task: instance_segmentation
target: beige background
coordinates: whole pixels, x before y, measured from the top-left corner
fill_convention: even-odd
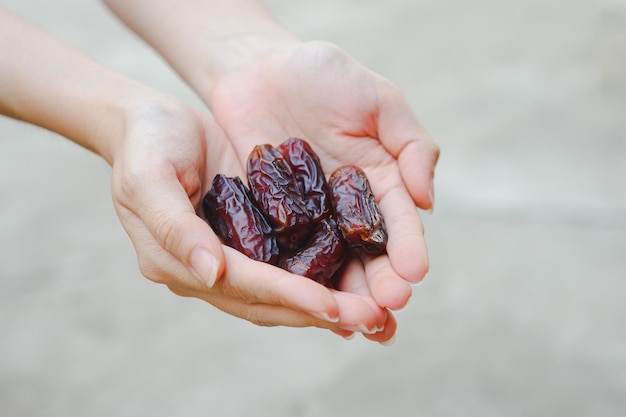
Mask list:
[[[200,301],[180,298],[140,277],[133,250],[112,209],[109,187],[110,168],[97,157],[52,133],[0,117],[0,416],[155,416],[430,416],[623,416],[626,412],[626,146],[626,1],[365,0],[273,1],[266,2],[279,20],[303,38],[331,40],[402,88],[421,120],[441,145],[435,215],[424,216],[433,270],[400,314],[397,344],[386,348],[358,338],[350,342],[316,329],[259,328],[231,317]],[[114,69],[172,93],[201,108],[200,102],[158,57],[117,22],[99,2],[78,0],[5,0],[2,4],[45,27]]]

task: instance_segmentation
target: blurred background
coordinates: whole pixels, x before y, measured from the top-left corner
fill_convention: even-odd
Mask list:
[[[305,40],[329,39],[403,90],[419,118],[443,149],[436,176],[436,207],[433,215],[424,215],[432,271],[414,293],[409,307],[398,314],[397,343],[387,348],[358,337],[351,342],[317,329],[260,328],[229,316],[200,301],[177,297],[140,276],[132,247],[116,217],[110,198],[110,169],[100,158],[49,132],[0,117],[0,416],[303,416],[626,416],[626,161],[626,1],[544,0],[506,1],[484,0],[327,0],[309,1],[267,0],[266,4],[280,22]],[[161,59],[118,23],[100,2],[76,0],[4,0],[2,5],[33,21],[116,70],[174,94],[200,109],[201,103]]]

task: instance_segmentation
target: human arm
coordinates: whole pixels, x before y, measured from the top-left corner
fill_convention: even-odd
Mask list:
[[[166,285],[177,294],[200,298],[231,314],[262,325],[315,326],[337,330],[339,325],[377,327],[386,319],[361,299],[338,296],[308,280],[299,280],[283,271],[266,268],[222,246],[210,228],[195,212],[213,174],[221,171],[235,176],[242,172],[233,148],[213,120],[187,107],[176,99],[151,89],[112,71],[22,19],[0,8],[0,113],[56,132],[102,156],[112,167],[112,189],[114,205],[121,221],[135,247],[141,272],[151,280]],[[213,261],[205,262],[199,249],[212,255]],[[335,320],[341,314],[342,322]]]

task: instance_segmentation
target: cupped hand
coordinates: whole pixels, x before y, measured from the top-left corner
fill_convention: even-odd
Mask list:
[[[377,332],[387,320],[386,312],[373,308],[365,297],[331,291],[310,280],[295,276],[276,267],[253,261],[236,251],[222,245],[209,226],[198,214],[197,209],[215,174],[222,173],[232,176],[243,176],[243,165],[221,129],[209,118],[168,97],[150,95],[124,103],[125,117],[122,134],[113,157],[112,193],[116,211],[135,248],[141,273],[153,281],[167,285],[175,294],[203,299],[225,312],[260,325],[270,326],[281,325],[297,327],[314,326],[329,329],[345,337],[352,331]]]
[[[410,283],[419,283],[428,271],[428,258],[422,225],[416,206],[427,210],[433,207],[433,177],[439,149],[417,120],[403,96],[391,83],[361,65],[333,45],[323,42],[309,42],[282,45],[254,57],[227,71],[216,83],[212,91],[200,92],[233,145],[239,160],[244,162],[254,145],[261,143],[278,144],[290,137],[296,136],[307,140],[319,155],[327,175],[339,166],[347,164],[359,165],[366,173],[386,222],[389,238],[386,255],[370,258],[354,259],[341,278],[341,292],[369,297],[373,305],[392,310],[403,308],[411,296]],[[395,325],[392,314],[388,314],[387,330],[370,337],[386,340],[394,335]]]

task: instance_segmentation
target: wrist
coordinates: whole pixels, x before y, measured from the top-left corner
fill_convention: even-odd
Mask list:
[[[127,129],[133,113],[144,104],[160,94],[147,87],[128,79],[122,78],[109,85],[109,89],[103,94],[99,94],[91,98],[86,106],[91,107],[93,118],[85,129],[77,133],[78,137],[69,137],[74,141],[91,150],[105,159],[108,164],[112,166],[124,143],[124,139],[127,134]]]
[[[233,70],[255,60],[281,45],[299,43],[299,39],[278,24],[259,0],[211,0],[184,2],[177,0],[161,0],[157,2],[150,0],[105,0],[106,5],[128,26],[162,55],[187,83],[206,101],[217,82]]]
[[[204,48],[204,56],[199,60],[199,64],[190,68],[186,77],[190,85],[207,101],[216,85],[225,77],[242,68],[248,67],[260,61],[280,48],[287,47],[302,42],[296,38],[289,35],[248,32],[240,32],[216,39]]]
[[[95,152],[99,154],[112,166],[124,152],[128,145],[128,138],[133,137],[133,130],[139,121],[148,121],[157,125],[173,114],[179,114],[190,111],[184,104],[174,97],[130,80],[126,87],[120,91],[124,94],[111,95],[105,106],[99,121],[97,130],[93,136],[95,147]]]
[[[221,20],[216,20],[202,28],[190,26],[179,32],[171,45],[164,41],[155,46],[159,51],[190,86],[207,104],[213,90],[222,79],[241,68],[253,65],[277,49],[300,43],[302,41],[278,24],[266,11],[256,10],[238,15],[234,13],[225,14]]]
[[[13,14],[0,9],[0,75],[0,79],[12,81],[0,84],[0,113],[41,127],[59,134],[98,154],[111,163],[119,143],[124,133],[124,120],[127,104],[136,98],[147,96],[148,88],[107,68],[34,25]]]

